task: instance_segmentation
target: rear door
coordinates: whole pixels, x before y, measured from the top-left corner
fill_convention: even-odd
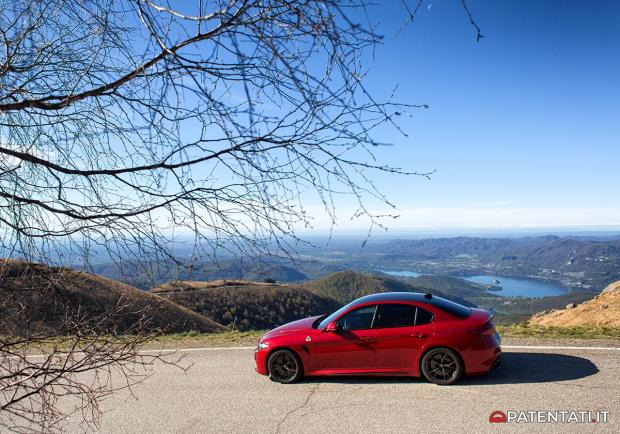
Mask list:
[[[373,326],[377,333],[375,340],[376,359],[377,369],[389,372],[402,372],[411,370],[415,361],[418,357],[421,347],[433,336],[434,328],[432,323],[433,315],[429,312],[415,305],[402,303],[387,303],[378,305],[375,321]]]
[[[361,372],[375,369],[375,361],[374,340],[376,332],[372,327],[372,323],[376,310],[376,305],[370,305],[351,310],[337,320],[338,330],[334,332],[323,332],[314,338],[314,353],[319,363],[319,369],[327,370]]]

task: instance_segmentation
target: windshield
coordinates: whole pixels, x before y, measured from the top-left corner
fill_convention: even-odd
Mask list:
[[[319,317],[313,322],[312,327],[313,329],[317,329],[319,324],[323,319],[327,317],[327,315],[323,315]]]
[[[330,322],[334,321],[352,305],[354,303],[349,303],[323,319],[318,325],[317,329],[322,329],[326,327]]]

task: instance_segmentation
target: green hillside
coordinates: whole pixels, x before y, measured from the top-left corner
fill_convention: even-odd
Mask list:
[[[303,287],[318,294],[335,299],[344,304],[365,295],[381,292],[409,292],[414,290],[410,285],[398,280],[377,275],[360,273],[350,270],[346,270],[340,272],[332,273],[317,280],[303,283]]]
[[[240,330],[261,329],[271,328],[291,321],[309,316],[327,314],[332,312],[341,306],[339,302],[331,298],[313,293],[297,286],[243,281],[229,281],[222,280],[209,282],[177,281],[166,284],[156,288],[151,291],[224,325]]]
[[[362,273],[349,270],[333,273],[317,280],[303,283],[303,287],[322,296],[330,297],[344,304],[362,296],[382,292],[430,292],[436,295],[444,297],[468,306],[474,305],[456,294],[452,294],[448,291],[440,290],[441,285],[450,282],[453,287],[457,287],[462,280],[456,278],[446,277],[435,280],[429,279],[423,279],[415,284],[407,281],[382,275]],[[430,278],[436,276],[426,276]]]

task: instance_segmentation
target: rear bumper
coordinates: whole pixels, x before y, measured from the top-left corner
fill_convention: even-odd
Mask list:
[[[495,369],[496,368],[501,364],[501,352],[496,358],[492,366],[491,365],[491,370]]]
[[[466,374],[473,375],[485,373],[498,366],[501,360],[501,349],[499,346],[493,349],[477,350],[470,350],[463,355]]]
[[[497,367],[501,361],[501,340],[498,334],[496,334],[483,336],[480,348],[476,348],[470,349],[462,354],[464,361],[466,374],[473,375],[485,373]]]

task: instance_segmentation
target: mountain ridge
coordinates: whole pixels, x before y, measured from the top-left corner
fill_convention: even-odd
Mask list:
[[[108,312],[117,311],[114,315],[102,322],[95,331],[99,333],[123,333],[133,330],[139,323],[145,332],[178,332],[190,330],[205,332],[225,330],[222,325],[162,298],[154,294],[150,294],[120,282],[104,277],[63,267],[50,267],[45,265],[16,260],[2,259],[0,265],[0,334],[21,335],[25,334],[53,332],[61,329],[64,321],[97,319]]]

